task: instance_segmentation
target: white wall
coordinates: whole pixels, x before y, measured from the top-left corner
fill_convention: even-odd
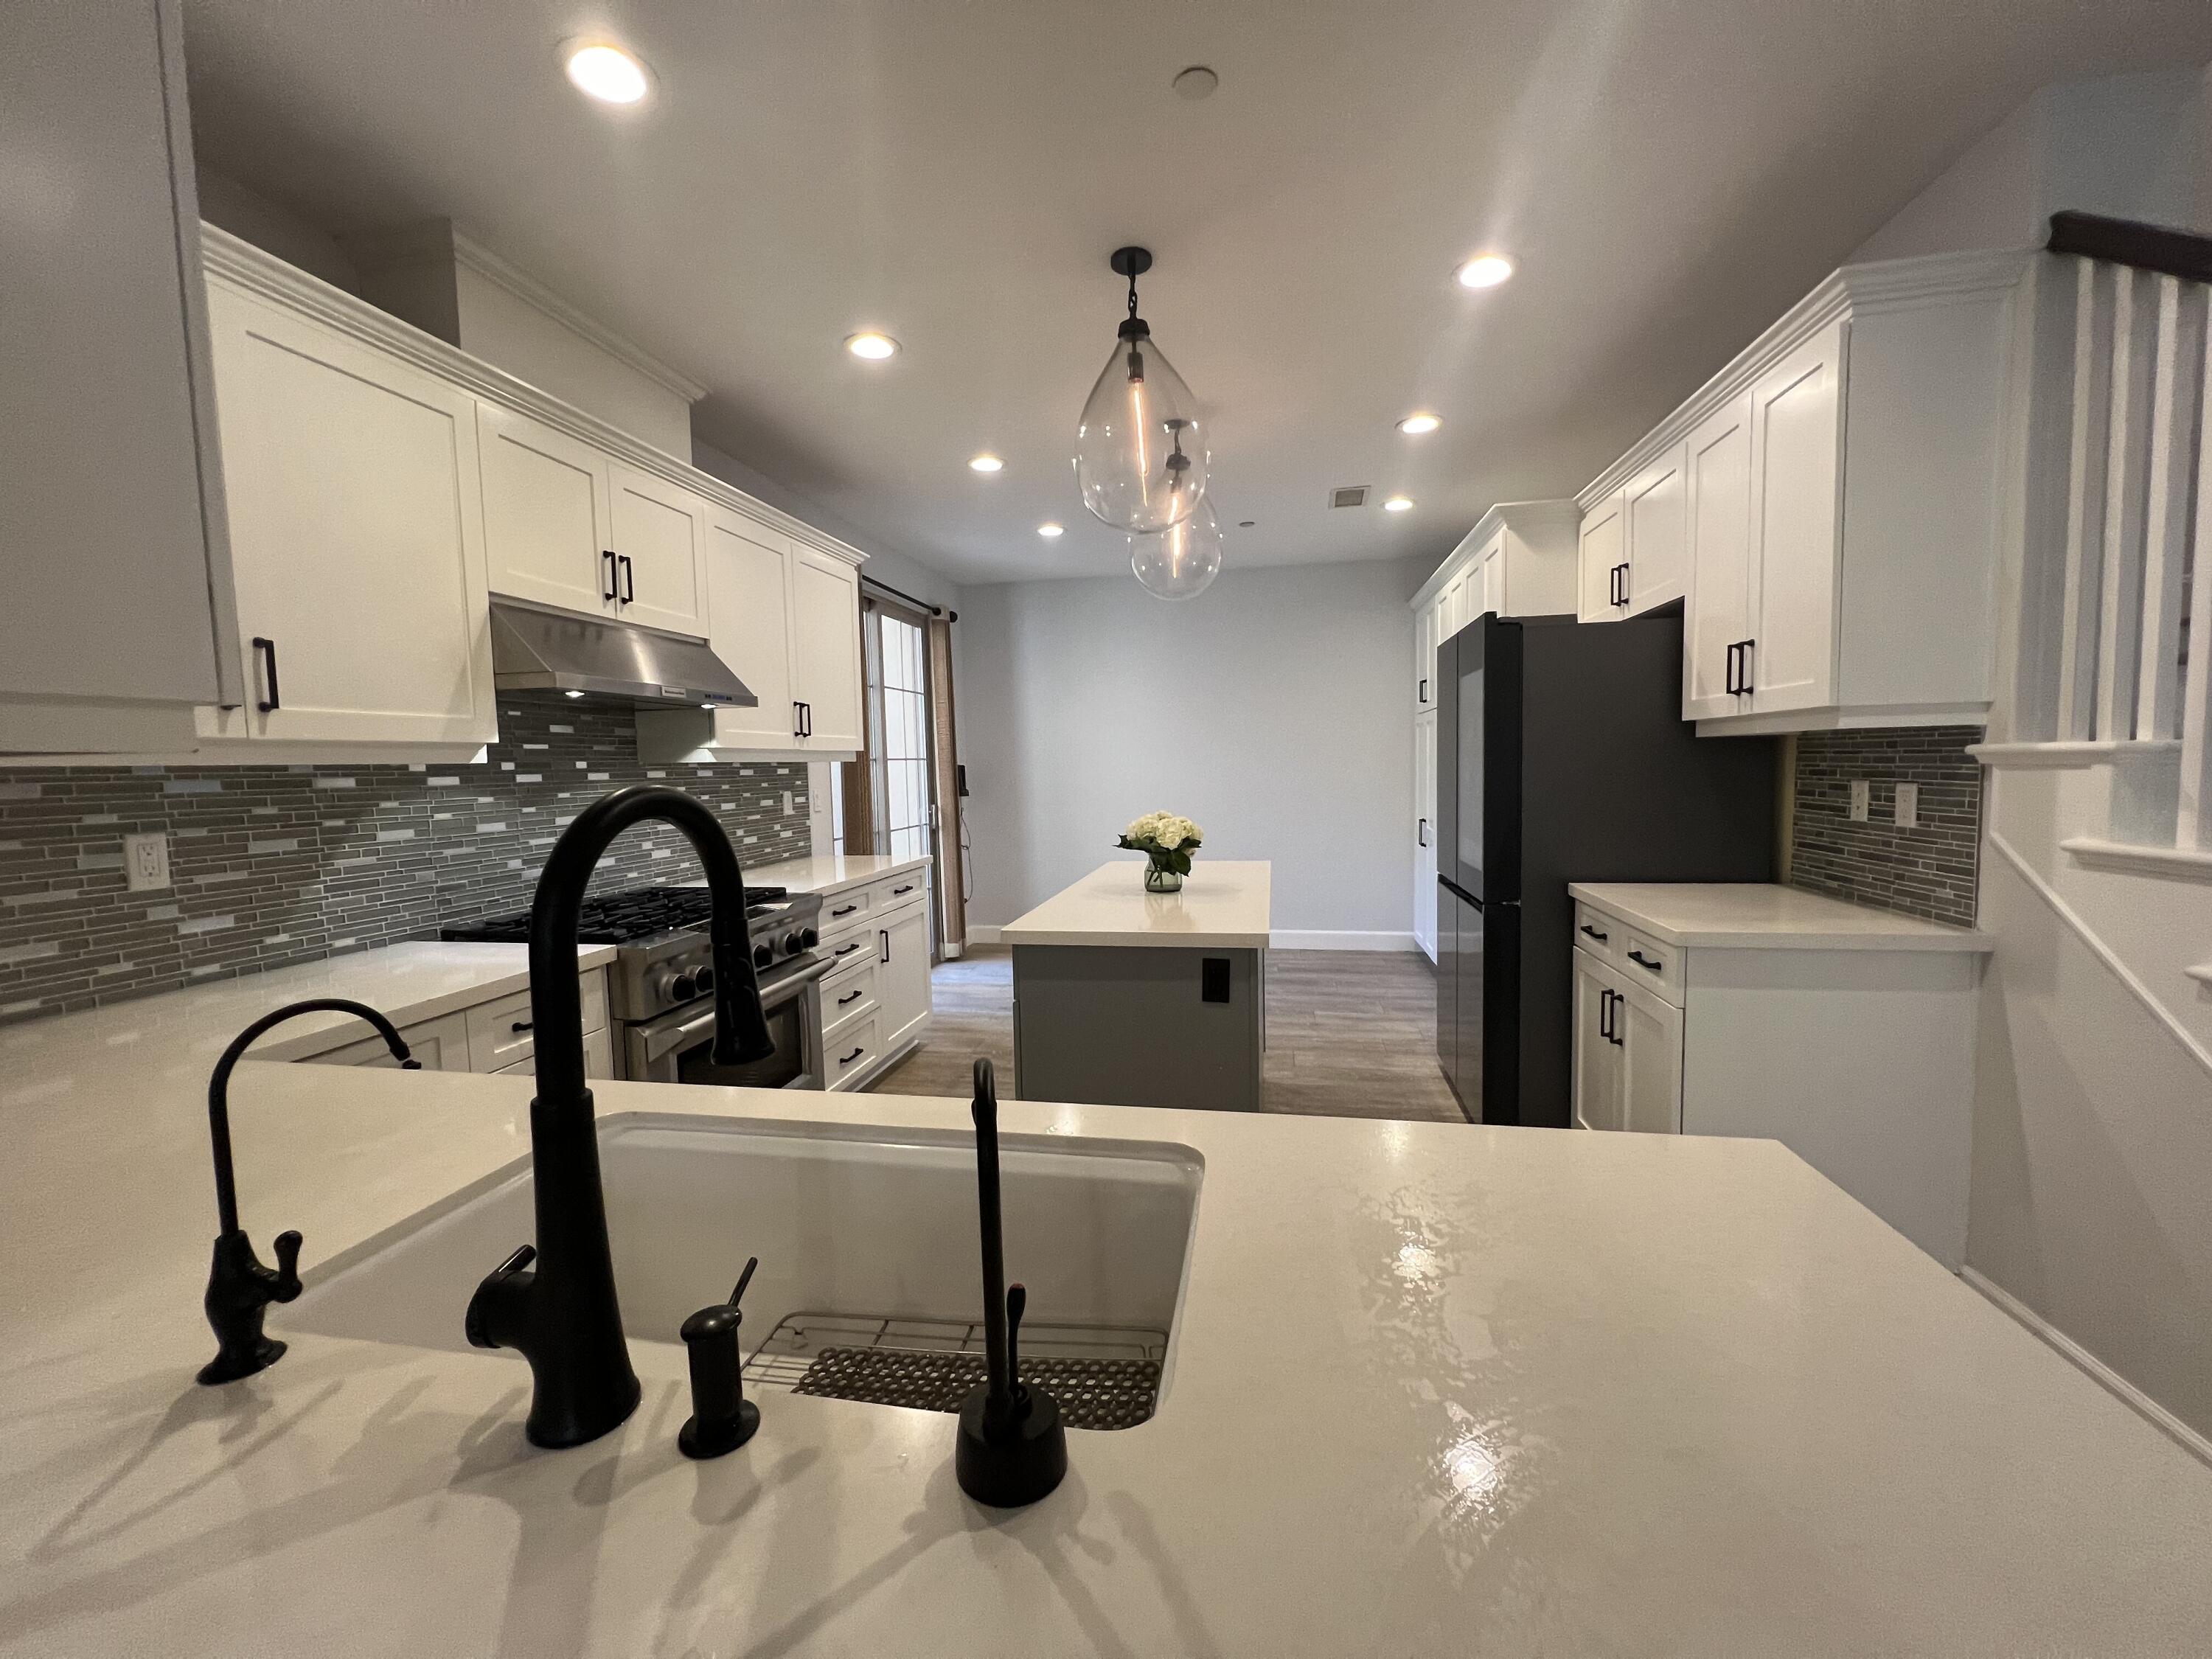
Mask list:
[[[1412,867],[1411,613],[1406,603],[1431,568],[1425,560],[1227,571],[1195,601],[1164,603],[1127,578],[987,586],[965,589],[956,641],[961,757],[969,769],[972,868],[971,927],[1003,925],[1109,858],[1121,827],[1143,811],[1164,808],[1192,816],[1207,833],[1200,857],[1272,860],[1274,926],[1279,931],[1358,936],[1301,942],[1410,949]]]
[[[2070,209],[2182,227],[2212,227],[2212,197],[2206,196],[2205,158],[2212,134],[2212,70],[2186,69],[2051,85],[2031,96],[1965,153],[1851,256],[1851,263],[1973,249],[2041,246],[2051,212]]]

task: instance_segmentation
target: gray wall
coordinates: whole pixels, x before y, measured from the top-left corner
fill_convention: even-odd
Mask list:
[[[1126,577],[966,587],[956,638],[961,751],[970,780],[971,925],[1002,925],[1109,858],[1121,826],[1143,811],[1167,808],[1193,817],[1206,832],[1205,859],[1267,859],[1273,863],[1273,922],[1277,929],[1387,935],[1410,944],[1412,893],[1412,617],[1406,602],[1432,568],[1425,560],[1227,571],[1196,600],[1168,604]]]
[[[542,860],[562,826],[590,801],[627,783],[662,781],[700,796],[716,810],[747,866],[809,852],[805,766],[643,766],[629,712],[502,696],[500,740],[476,766],[158,767],[0,770],[0,1022],[18,1020],[434,933],[440,924],[527,906]],[[682,836],[660,825],[639,825],[617,840],[600,866],[595,888],[696,878],[699,870]],[[130,893],[122,873],[123,836],[152,830],[169,836],[173,887]]]
[[[1872,729],[1802,734],[1797,741],[1792,805],[1790,882],[1796,887],[1964,927],[1974,925],[1983,787],[1982,769],[1965,748],[1982,738],[1980,727]],[[1895,786],[1902,781],[1918,785],[1917,827],[1899,829],[1894,823]],[[1850,784],[1859,779],[1869,783],[1869,813],[1865,822],[1849,817]]]

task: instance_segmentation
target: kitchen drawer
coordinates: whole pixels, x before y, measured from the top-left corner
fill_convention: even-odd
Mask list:
[[[1576,908],[1573,946],[1607,963],[1620,964],[1629,930],[1616,918],[1579,901]]]
[[[463,1012],[456,1012],[399,1028],[401,1037],[408,1045],[412,1057],[426,1070],[464,1072],[470,1070],[467,1022]],[[381,1036],[372,1036],[307,1057],[311,1063],[394,1067],[398,1065]]]
[[[825,987],[830,981],[877,958],[878,952],[878,933],[873,927],[863,926],[834,936],[825,935],[819,952],[831,963],[824,979]]]
[[[878,881],[869,889],[872,910],[880,911],[921,900],[927,890],[928,870],[924,866]]]
[[[864,923],[872,907],[872,896],[871,888],[860,886],[823,896],[820,913],[819,931],[825,939],[842,930],[857,927]]]
[[[878,957],[866,955],[854,968],[824,981],[821,992],[825,1037],[855,1018],[875,1012],[878,1006]]]
[[[584,1040],[585,1077],[588,1079],[613,1079],[615,1073],[611,1033],[605,1026],[586,1034]],[[534,1051],[530,1056],[495,1068],[495,1075],[529,1075],[534,1073]]]
[[[471,1069],[482,1073],[503,1072],[535,1054],[530,992],[526,989],[465,1010]],[[605,1030],[609,1020],[604,971],[594,969],[580,978],[581,1030],[586,1034]]]
[[[880,1055],[879,1024],[877,1015],[872,1012],[848,1022],[834,1045],[825,1042],[823,1060],[826,1089],[835,1091],[854,1087],[867,1074]]]
[[[1661,997],[1680,1008],[1683,995],[1682,952],[1678,947],[1656,941],[1649,935],[1630,927],[1615,930],[1614,941],[1619,949],[1617,965],[1625,980]]]

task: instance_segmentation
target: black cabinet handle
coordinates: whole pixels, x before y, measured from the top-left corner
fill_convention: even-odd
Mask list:
[[[1611,1018],[1613,1000],[1615,994],[1611,989],[1601,989],[1600,1030],[1600,1036],[1608,1041],[1612,1039]]]
[[[811,702],[800,703],[800,708],[802,711],[804,725],[803,735],[809,737],[814,735],[812,723]]]
[[[912,892],[915,889],[915,884],[909,884],[893,889],[893,896],[898,896]]]
[[[890,933],[888,930],[878,930],[881,942],[879,961],[887,963],[890,961]]]
[[[857,989],[836,1000],[837,1006],[842,1006],[860,998],[866,994],[863,989]]]
[[[842,917],[854,913],[859,907],[855,904],[835,908],[830,913],[833,919]]]
[[[795,700],[791,703],[792,717],[792,735],[795,738],[802,737],[804,733],[803,722],[800,716],[801,704]]]
[[[1646,957],[1632,947],[1627,953],[1628,960],[1653,973],[1662,972],[1663,964]]]
[[[629,556],[619,556],[618,560],[623,582],[622,602],[625,604],[634,603],[635,599],[634,562]]]
[[[860,1057],[865,1051],[864,1045],[856,1048],[848,1054],[841,1057],[838,1062],[841,1066],[848,1065]]]
[[[1751,669],[1755,640],[1747,639],[1740,642],[1741,656],[1740,684],[1736,689],[1741,693],[1747,695],[1754,691]]]
[[[1741,649],[1741,642],[1732,642],[1727,647],[1724,681],[1724,690],[1729,695],[1735,694],[1740,689],[1737,683],[1738,669],[1738,654]]]
[[[602,554],[604,586],[602,597],[604,600],[611,601],[617,598],[619,592],[618,560],[617,554],[612,550],[605,550]]]
[[[1418,819],[1417,839],[1417,845],[1425,848],[1429,845],[1427,831],[1427,821],[1425,817]]]
[[[533,1030],[534,1022],[528,1020],[511,1022],[511,1031],[519,1034]]]
[[[853,941],[837,949],[833,954],[833,958],[840,957],[859,948],[858,941]]]
[[[1430,683],[1426,678],[1422,678],[1419,683],[1418,702],[1425,705],[1429,701],[1428,687]]]
[[[257,636],[252,640],[252,647],[263,654],[267,696],[257,705],[258,711],[264,714],[275,711],[281,707],[276,645],[272,639]]]
[[[1583,933],[1600,942],[1607,942],[1610,937],[1607,933],[1598,930],[1588,924],[1582,924],[1579,930]]]

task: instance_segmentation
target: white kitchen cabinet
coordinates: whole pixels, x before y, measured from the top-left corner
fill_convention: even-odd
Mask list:
[[[240,635],[250,671],[244,707],[202,710],[201,734],[211,738],[418,747],[483,745],[496,738],[475,404],[468,392],[325,323],[216,279],[209,284],[208,302]]]
[[[860,618],[860,574],[851,562],[812,548],[798,548],[793,572],[792,633],[794,681],[803,726],[802,747],[819,757],[849,755],[864,746],[865,734]]]
[[[172,0],[115,0],[115,3],[9,7],[8,52],[0,58],[0,155],[8,157],[0,268],[0,498],[8,544],[5,605],[0,605],[0,751],[141,750],[190,744],[196,707],[237,696],[244,679],[235,632],[198,272],[198,227],[178,9]]]
[[[609,459],[609,493],[611,512],[610,546],[615,556],[615,614],[626,622],[696,637],[708,635],[706,555],[708,504],[699,494],[664,477],[617,459]]]
[[[1577,566],[1579,575],[1578,617],[1585,623],[1616,620],[1626,614],[1623,580],[1626,567],[1625,496],[1618,490],[1594,505],[1582,520],[1577,536]]]
[[[464,1073],[471,1071],[466,1012],[459,1012],[398,1028],[399,1035],[422,1070]],[[399,1065],[381,1037],[371,1036],[306,1057],[312,1063],[395,1068]]]
[[[2026,418],[2013,362],[2027,253],[1978,252],[1848,267],[1833,274],[1585,489],[1584,618],[1622,594],[1605,561],[1627,563],[1625,616],[1671,599],[1662,567],[1670,556],[1681,573],[1685,621],[1684,714],[1706,735],[1984,722],[1992,697],[1996,574],[2008,507],[2025,488],[2015,430]],[[1639,548],[1665,550],[1661,573],[1639,572]],[[1615,503],[1627,503],[1617,553],[1607,543]]]
[[[1437,957],[1437,876],[1438,871],[1436,817],[1437,715],[1433,709],[1416,718],[1415,746],[1415,852],[1414,935],[1417,945],[1433,963]]]
[[[1413,698],[1417,715],[1421,710],[1433,710],[1436,703],[1435,672],[1440,607],[1433,601],[1415,610],[1415,628]]]
[[[932,1010],[929,922],[927,904],[908,902],[878,919],[879,949],[876,979],[879,1026],[884,1052],[889,1055],[917,1039],[929,1021]]]
[[[738,515],[718,510],[708,520],[708,568],[711,642],[718,653],[759,700],[754,708],[718,709],[714,716],[716,742],[734,748],[771,749],[790,745],[798,734],[792,636],[794,557],[789,539]]]
[[[1624,601],[1620,614],[1633,617],[1684,597],[1687,553],[1686,445],[1674,444],[1627,483],[1622,494],[1625,574],[1621,580]]]
[[[1574,1058],[1575,1121],[1585,1127],[1777,1139],[1953,1270],[1964,1257],[1978,978],[1990,942],[1984,936],[1769,884],[1576,884]]]
[[[544,422],[489,402],[477,404],[477,421],[489,591],[577,611],[612,614],[618,592],[607,457],[595,447]]]

